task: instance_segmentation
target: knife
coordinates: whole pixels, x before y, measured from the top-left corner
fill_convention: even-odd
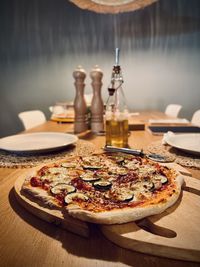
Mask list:
[[[120,152],[134,155],[144,157],[146,157],[152,160],[160,162],[170,162],[171,160],[164,156],[157,154],[153,153],[151,154],[147,154],[143,152],[143,150],[138,149],[122,148],[112,146],[108,146],[108,145],[103,148],[106,152]]]

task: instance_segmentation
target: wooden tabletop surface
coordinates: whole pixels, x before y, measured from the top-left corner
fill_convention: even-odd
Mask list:
[[[182,261],[152,256],[128,250],[121,248],[107,240],[95,225],[91,226],[91,235],[89,239],[84,238],[41,220],[30,213],[19,204],[15,197],[13,187],[17,176],[21,169],[16,169],[0,168],[0,213],[1,217],[0,222],[0,266],[18,266],[22,267],[43,266],[54,266],[91,267],[96,266],[98,267],[145,266],[159,267],[172,266],[182,267],[187,266],[200,266],[200,263]],[[163,138],[159,136],[154,136],[146,131],[132,131],[129,140],[129,146],[136,148],[144,148],[153,141]],[[73,133],[73,124],[69,123],[62,124],[51,121],[45,123],[26,132],[50,131]],[[105,145],[105,136],[96,136],[88,133],[79,135],[80,138],[88,140],[100,148]],[[154,119],[165,118],[165,114],[158,112],[142,112],[138,118],[147,124],[149,118]],[[200,179],[200,171],[190,169],[194,178]]]

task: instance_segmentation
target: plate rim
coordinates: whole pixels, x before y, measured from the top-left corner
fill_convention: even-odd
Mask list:
[[[38,153],[51,151],[55,151],[68,146],[74,144],[78,141],[79,138],[76,135],[68,133],[56,132],[50,132],[46,131],[48,132],[39,132],[27,133],[23,133],[7,136],[0,139],[0,144],[1,146],[1,141],[4,139],[10,139],[15,137],[18,138],[26,136],[43,135],[58,135],[58,137],[61,136],[66,136],[64,137],[70,136],[74,138],[74,141],[70,142],[71,143],[67,142],[63,144],[54,146],[50,146],[41,148],[33,149],[11,149],[4,147],[0,146],[0,148],[0,149],[8,152],[19,153]]]
[[[192,154],[200,155],[200,150],[191,149],[182,147],[173,143],[172,143],[170,139],[177,138],[179,137],[180,139],[180,136],[199,136],[200,138],[200,134],[196,133],[188,133],[184,134],[175,134],[171,136],[168,136],[167,141],[166,139],[167,144],[168,144],[173,147],[179,149],[183,151],[185,151]]]

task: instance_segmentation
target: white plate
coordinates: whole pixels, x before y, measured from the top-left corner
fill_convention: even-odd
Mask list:
[[[189,153],[200,155],[200,134],[176,134],[178,135],[174,135],[168,136],[166,142],[173,147],[177,148]]]
[[[52,132],[39,132],[37,133],[32,133],[22,134],[10,136],[3,138],[0,139],[0,149],[1,149],[12,152],[21,153],[23,152],[28,153],[35,153],[46,152],[55,151],[65,147],[71,144],[72,144],[76,143],[78,139],[77,136],[71,134]]]

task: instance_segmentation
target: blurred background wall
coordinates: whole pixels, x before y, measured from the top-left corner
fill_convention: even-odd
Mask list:
[[[17,115],[21,111],[32,109],[41,109],[49,119],[50,114],[48,107],[58,101],[72,101],[75,95],[74,82],[72,75],[73,70],[80,64],[84,67],[87,73],[85,93],[92,92],[89,72],[94,65],[98,64],[104,72],[102,92],[105,101],[107,97],[107,88],[111,74],[112,67],[114,63],[114,50],[117,46],[121,49],[120,62],[125,82],[123,87],[127,98],[130,110],[135,111],[146,109],[152,110],[157,109],[163,111],[168,103],[176,103],[184,106],[180,116],[190,119],[194,111],[200,108],[200,0],[161,0],[142,10],[114,15],[110,14],[100,14],[80,9],[66,0],[0,0],[0,137],[17,133],[23,129]]]

